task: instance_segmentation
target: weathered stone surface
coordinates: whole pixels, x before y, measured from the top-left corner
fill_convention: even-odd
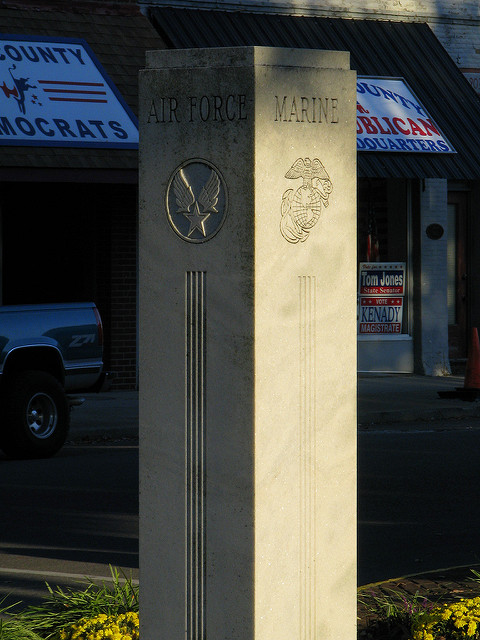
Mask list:
[[[356,616],[356,211],[355,79],[346,53],[254,48],[150,52],[141,80],[140,252],[141,260],[141,356],[140,360],[142,637],[146,640],[161,638],[268,640],[354,639]]]

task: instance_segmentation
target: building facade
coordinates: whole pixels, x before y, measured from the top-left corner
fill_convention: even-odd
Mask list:
[[[358,252],[359,308],[358,363],[359,371],[414,372],[437,376],[462,369],[466,359],[471,328],[480,325],[480,254],[475,246],[480,168],[480,107],[477,92],[480,86],[480,2],[413,0],[326,1],[193,0],[46,2],[4,0],[0,5],[1,32],[16,38],[82,39],[87,44],[131,113],[137,116],[137,76],[147,49],[252,45],[350,50],[352,66],[370,87],[370,78],[404,78],[456,153],[434,153],[413,142],[409,149],[358,148]],[[137,355],[137,148],[31,144],[10,141],[0,112],[0,197],[2,269],[1,304],[83,300],[95,300],[103,316],[106,338],[106,366],[115,373],[117,388],[133,388],[138,384]],[[386,304],[361,289],[362,277],[378,264],[377,272],[404,279],[403,289],[393,291]],[[14,102],[11,73],[5,68],[0,84],[0,103],[4,108]],[[368,126],[368,115],[359,111],[359,128]],[[18,114],[20,124],[27,131],[28,113]],[[379,322],[394,313],[394,323]],[[93,142],[83,129],[84,140]],[[291,121],[278,126],[296,126]]]
[[[358,366],[360,371],[417,372],[435,376],[461,370],[466,360],[470,329],[480,323],[476,264],[478,260],[473,240],[476,233],[476,208],[479,173],[476,139],[479,133],[479,102],[474,88],[480,50],[478,31],[480,4],[457,2],[358,2],[262,2],[247,0],[240,2],[146,2],[140,4],[168,48],[251,45],[337,49],[351,51],[352,68],[371,86],[378,86],[380,79],[403,78],[450,143],[449,153],[437,154],[423,142],[387,149],[385,137],[374,148],[372,140],[359,141],[358,206],[359,319]],[[404,278],[404,289],[392,290],[401,298],[379,298],[361,287],[362,267],[380,279],[385,272]],[[361,104],[363,97],[359,95],[358,133],[372,133],[373,126]],[[395,313],[396,326],[379,321]],[[418,141],[426,131],[412,130]],[[373,318],[380,322],[361,322]]]
[[[1,304],[18,304],[79,301],[94,301],[101,312],[105,337],[105,367],[114,373],[116,388],[134,388],[137,384],[137,188],[138,143],[122,144],[126,137],[117,123],[123,116],[135,132],[138,97],[137,79],[139,69],[144,67],[145,51],[162,45],[152,26],[134,2],[0,2],[1,43],[0,128]]]

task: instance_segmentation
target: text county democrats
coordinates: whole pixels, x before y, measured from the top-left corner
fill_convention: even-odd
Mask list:
[[[363,151],[421,152],[438,153],[455,153],[455,150],[432,119],[426,109],[414,95],[404,79],[359,77],[357,83],[357,149]]]
[[[137,120],[98,61],[87,43],[83,40],[42,38],[19,36],[0,36],[0,144],[55,146],[119,147],[136,148],[138,144]]]

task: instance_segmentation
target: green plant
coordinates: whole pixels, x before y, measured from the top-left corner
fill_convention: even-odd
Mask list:
[[[477,571],[473,569],[470,569],[470,570],[474,577],[470,578],[473,581],[477,583],[480,583],[480,572]]]
[[[12,616],[11,610],[20,603],[15,603],[5,607],[1,606],[5,602],[5,598],[0,601],[0,640],[41,640],[40,636],[36,634],[19,622],[17,618]]]
[[[359,604],[365,613],[366,622],[358,635],[371,640],[480,640],[480,597],[465,598],[449,603],[436,603],[420,595],[417,590],[414,596],[409,597],[401,592],[381,586],[378,591],[363,589],[359,595]],[[471,580],[480,584],[480,573],[471,569],[474,576]]]
[[[383,587],[378,593],[374,589],[362,591],[358,599],[359,604],[366,613],[366,623],[359,636],[375,640],[410,640],[412,625],[425,613],[432,610],[435,604],[417,592],[409,598],[401,592]]]
[[[42,640],[40,636],[21,623],[13,618],[8,620],[0,620],[0,640]]]
[[[90,579],[85,589],[63,589],[58,586],[54,589],[47,584],[48,595],[44,599],[41,604],[29,606],[25,610],[15,614],[15,618],[7,621],[9,623],[14,621],[46,640],[55,638],[58,631],[65,628],[71,627],[83,619],[93,619],[100,615],[111,617],[119,616],[131,612],[138,612],[138,587],[132,583],[132,580],[111,566],[112,584],[97,583]],[[0,640],[17,640],[7,636],[3,638],[0,634]],[[29,636],[19,637],[18,640],[30,640]],[[32,640],[36,640],[37,636],[32,636]]]

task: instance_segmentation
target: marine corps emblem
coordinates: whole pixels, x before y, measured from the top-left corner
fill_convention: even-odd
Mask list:
[[[170,223],[175,232],[183,239],[189,242],[200,243],[207,241],[217,233],[222,225],[226,214],[227,204],[226,188],[220,172],[210,162],[195,159],[185,162],[176,169],[170,179],[167,189],[166,199],[167,215]]]
[[[311,230],[317,222],[321,214],[322,206],[327,207],[329,203],[328,199],[333,187],[328,174],[319,159],[298,158],[284,177],[292,179],[303,178],[303,183],[297,190],[287,189],[282,196],[280,229],[283,236],[290,243],[304,242],[308,237]]]

